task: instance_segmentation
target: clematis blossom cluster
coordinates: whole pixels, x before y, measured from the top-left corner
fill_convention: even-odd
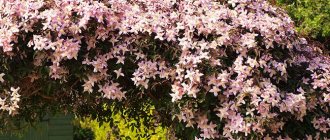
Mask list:
[[[16,88],[12,87],[11,86],[10,91],[5,90],[4,92],[0,94],[0,111],[4,112],[8,112],[9,115],[14,115],[18,113],[19,106],[18,104],[20,101],[20,94],[17,92],[21,89],[18,87]],[[2,73],[0,75],[0,80],[2,83],[6,82],[3,78],[3,76],[6,74]]]
[[[313,122],[309,122],[315,131],[308,132],[310,136],[325,137],[329,136],[330,90],[330,58],[320,49],[297,35],[294,29],[294,23],[283,10],[271,5],[265,0],[104,0],[98,1],[86,0],[0,0],[0,48],[2,57],[19,57],[24,59],[24,50],[28,49],[33,52],[35,66],[43,66],[49,68],[49,77],[65,82],[70,75],[74,74],[66,62],[74,62],[85,68],[84,78],[81,79],[83,92],[93,95],[100,92],[103,97],[111,100],[124,101],[128,92],[125,83],[119,80],[127,77],[143,95],[148,93],[156,84],[171,88],[167,94],[178,109],[173,111],[174,119],[199,132],[195,139],[235,139],[243,137],[250,137],[270,139],[290,137],[287,126],[291,123],[306,123],[307,118],[314,118]],[[6,110],[10,113],[17,108],[18,96],[16,89],[11,94],[12,98],[11,103],[12,109],[8,110],[6,102],[0,97],[0,104],[1,110]]]

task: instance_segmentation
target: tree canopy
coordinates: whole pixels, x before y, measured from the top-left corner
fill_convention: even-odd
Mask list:
[[[253,139],[296,138],[330,138],[330,87],[330,57],[319,48],[313,45],[309,45],[307,41],[296,34],[293,21],[282,9],[272,5],[265,0],[100,0],[0,0],[0,82],[0,123],[3,130],[16,126],[14,120],[23,120],[32,121],[40,119],[49,113],[61,111],[74,113],[79,116],[89,116],[103,120],[112,121],[111,114],[118,112],[136,119],[142,119],[146,128],[153,127],[158,123],[171,129],[177,138],[186,139],[228,139],[249,138]],[[149,108],[154,108],[153,114],[148,113]],[[138,120],[135,125],[140,125]]]

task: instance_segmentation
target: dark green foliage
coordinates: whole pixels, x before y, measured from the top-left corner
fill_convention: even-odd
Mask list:
[[[74,129],[74,140],[92,140],[94,139],[94,135],[93,131],[89,128],[82,128],[78,126],[75,126]]]

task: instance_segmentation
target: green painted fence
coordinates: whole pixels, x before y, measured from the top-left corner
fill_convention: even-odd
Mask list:
[[[0,135],[0,140],[73,140],[73,129],[72,120],[73,116],[71,115],[57,115],[52,117],[51,117],[45,121],[43,121],[38,124],[33,128],[29,129],[27,132],[20,136],[14,136],[9,134],[5,135]]]

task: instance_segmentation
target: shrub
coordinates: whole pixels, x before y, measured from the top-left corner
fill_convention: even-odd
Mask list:
[[[330,1],[326,0],[277,0],[279,4],[285,7],[290,15],[296,22],[297,28],[300,33],[307,36],[308,35],[313,37],[314,38],[321,38],[326,39],[330,37]]]
[[[330,70],[329,57],[321,52],[319,48],[309,45],[304,38],[299,38],[295,32],[293,22],[282,9],[272,6],[265,0],[166,0],[162,1],[152,0],[75,0],[24,0],[0,0],[0,16],[1,78],[0,77],[2,91],[0,103],[1,115],[1,124],[7,124],[8,120],[20,118],[33,121],[48,112],[65,111],[72,111],[79,116],[89,116],[113,123],[110,114],[119,112],[137,120],[142,119],[145,127],[155,127],[153,120],[173,130],[176,137],[183,139],[236,139],[240,138],[267,139],[289,137],[299,139],[314,137],[316,139],[329,137]],[[155,108],[152,114],[148,113],[149,108]],[[140,126],[141,122],[137,121],[133,127]],[[108,107],[104,108],[104,102]]]

